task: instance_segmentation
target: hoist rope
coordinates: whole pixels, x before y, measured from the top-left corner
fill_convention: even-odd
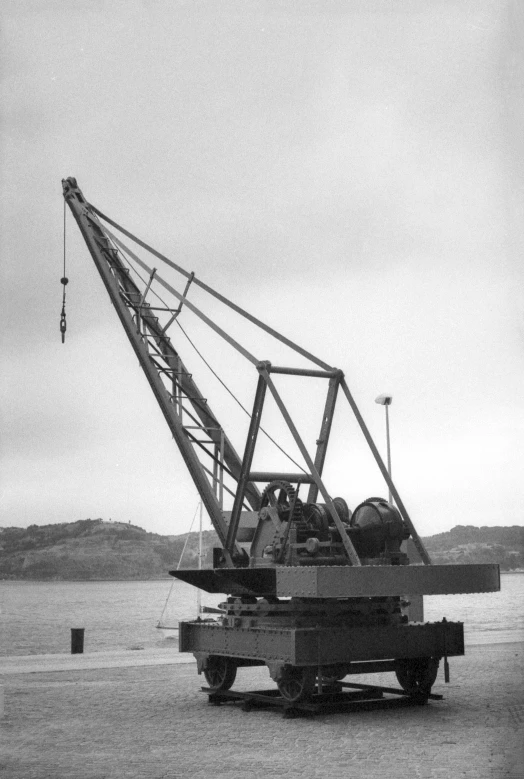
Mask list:
[[[329,371],[334,370],[331,366],[313,355],[283,335],[249,313],[206,284],[196,277],[193,277],[193,283],[200,287],[221,302],[272,336],[309,360],[316,364],[324,370]],[[137,244],[181,274],[188,278],[191,274],[175,263],[101,212],[101,211],[91,204],[90,207],[95,214],[103,220],[114,227]]]
[[[244,412],[251,418],[251,414],[229,388],[207,361],[195,345],[178,320],[176,322],[179,327],[193,348],[214,376],[235,401]],[[260,431],[296,466],[306,473],[305,469],[292,458],[260,425]]]
[[[63,229],[63,275],[65,278],[66,272],[66,204],[64,199]]]
[[[176,323],[179,327],[195,351],[210,371],[224,388],[231,396],[248,417],[251,419],[251,414],[248,410],[235,395],[206,360],[177,319]],[[259,430],[295,465],[306,474],[308,472],[298,463],[280,446],[261,425]],[[147,283],[140,273],[133,264],[131,259],[127,254],[121,245],[117,249],[122,257],[126,260],[130,268],[143,284]],[[163,299],[152,285],[150,291],[166,308],[170,308],[168,303]]]

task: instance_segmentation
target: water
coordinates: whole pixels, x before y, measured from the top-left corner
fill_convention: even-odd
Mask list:
[[[449,620],[463,621],[466,645],[518,642],[524,641],[524,573],[501,573],[501,592],[479,594],[434,596],[424,597],[424,616],[427,621],[441,620],[444,616]]]
[[[167,599],[170,595],[162,620],[163,624],[177,626],[179,620],[195,618],[197,613],[197,592],[195,588],[178,580],[154,581],[70,582],[0,581],[0,655],[21,655],[70,652],[70,628],[85,628],[85,652],[91,652],[124,649],[170,646],[170,640],[177,639],[177,632],[156,629]],[[202,593],[202,605],[215,606],[226,596]]]
[[[0,582],[0,655],[21,655],[70,652],[70,628],[85,627],[85,652],[171,646],[178,633],[156,629],[170,590],[171,594],[163,618],[163,624],[176,626],[179,620],[196,617],[197,597],[195,588],[180,581],[164,580],[160,581],[80,582],[34,582],[8,581]],[[502,574],[502,585],[499,593],[469,595],[431,596],[425,598],[425,618],[430,621],[443,619],[463,621],[465,625],[465,638],[468,645],[517,641],[524,641],[524,573]],[[215,606],[226,596],[202,593],[202,605]]]

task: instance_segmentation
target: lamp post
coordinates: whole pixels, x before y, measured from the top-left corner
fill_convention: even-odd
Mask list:
[[[388,409],[392,402],[392,396],[387,394],[383,394],[378,396],[375,400],[376,403],[385,407],[386,425],[387,454],[387,462],[388,472],[390,479],[392,474],[391,463],[390,437],[389,422],[389,414]],[[390,487],[388,487],[389,502],[392,503],[392,495]]]

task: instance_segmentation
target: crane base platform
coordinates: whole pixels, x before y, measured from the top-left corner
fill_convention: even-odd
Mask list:
[[[270,707],[280,709],[284,718],[343,712],[398,708],[424,705],[430,700],[442,700],[444,696],[432,693],[426,694],[412,695],[400,689],[370,685],[339,682],[334,688],[321,693],[317,692],[304,701],[292,702],[284,698],[277,689],[247,692],[228,690],[213,690],[203,686],[202,691],[207,694],[209,704],[217,706],[230,702],[241,703],[242,711],[248,712],[254,709]]]

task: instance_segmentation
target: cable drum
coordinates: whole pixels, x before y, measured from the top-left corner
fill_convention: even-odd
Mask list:
[[[397,546],[410,535],[397,508],[384,499],[372,497],[367,499],[357,506],[353,513],[349,527],[360,532],[351,534],[352,541],[360,558],[374,558],[383,554],[392,542]]]

